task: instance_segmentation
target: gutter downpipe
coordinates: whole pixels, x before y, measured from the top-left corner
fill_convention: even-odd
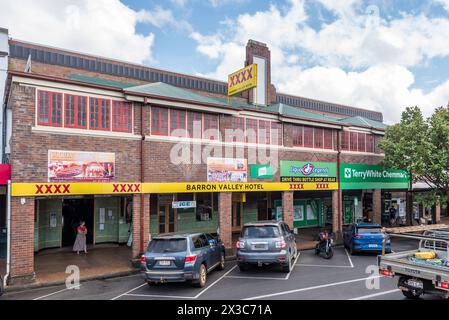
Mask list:
[[[338,222],[337,224],[339,233],[342,233],[343,224],[342,203],[342,194],[340,182],[340,173],[341,153],[341,132],[343,132],[344,128],[345,127],[342,127],[340,132],[337,132],[337,144],[338,148],[337,159],[337,169],[338,195],[338,203],[337,207],[338,213]]]
[[[143,109],[146,103],[147,103],[147,99],[145,97],[143,105],[142,103],[140,107],[141,115],[141,131],[142,135],[140,148],[141,168],[141,183],[143,184],[145,180],[144,173],[144,147],[145,133],[144,126],[143,113]],[[144,224],[145,219],[144,218],[144,197],[145,197],[143,193],[141,193],[140,198],[141,196],[140,211],[140,250],[142,254],[144,251],[144,235],[145,231]]]
[[[10,272],[11,252],[10,248],[11,234],[11,180],[8,180],[7,185],[7,257],[6,274],[4,280],[4,287],[6,287],[8,280],[10,276]]]

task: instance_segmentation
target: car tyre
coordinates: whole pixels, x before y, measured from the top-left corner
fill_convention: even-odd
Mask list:
[[[416,300],[419,299],[420,295],[421,294],[416,294],[411,291],[402,290],[403,295],[408,299]]]
[[[197,282],[194,285],[200,288],[201,288],[205,287],[207,279],[207,270],[205,265],[204,263],[200,265],[199,274],[199,278]]]
[[[224,270],[225,268],[225,256],[224,252],[221,252],[220,257],[220,262],[217,268],[219,270]]]
[[[288,256],[288,264],[285,266],[281,266],[281,271],[284,273],[289,273],[291,271],[292,267],[292,257],[290,256]]]
[[[240,271],[243,272],[245,272],[249,270],[249,266],[245,264],[239,264],[238,266]]]
[[[355,255],[355,253],[356,253],[354,249],[353,245],[352,243],[349,247],[349,252],[351,256]]]
[[[147,281],[147,285],[150,287],[158,286],[159,284],[159,282],[149,281]]]

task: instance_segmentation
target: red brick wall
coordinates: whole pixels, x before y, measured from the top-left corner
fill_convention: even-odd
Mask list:
[[[283,217],[283,221],[288,224],[288,225],[291,229],[293,228],[294,214],[294,207],[293,202],[294,204],[293,195],[294,193],[291,191],[286,191],[282,192],[282,203]]]
[[[143,195],[137,194],[133,196],[133,232],[132,253],[132,257],[134,258],[145,252],[147,246],[149,241],[150,225],[150,195],[148,194]]]
[[[25,197],[25,203],[21,204],[21,197],[12,197],[11,204],[11,208],[12,212],[11,217],[11,273],[10,284],[18,284],[34,280],[34,224],[35,200],[31,197]]]
[[[231,220],[232,216],[232,193],[220,193],[218,201],[219,201],[219,235],[221,240],[225,245],[226,249],[233,249],[232,236],[232,224]]]

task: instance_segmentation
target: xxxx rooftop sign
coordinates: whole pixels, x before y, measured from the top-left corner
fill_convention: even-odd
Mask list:
[[[252,64],[236,72],[229,75],[228,78],[228,96],[232,96],[241,92],[248,90],[257,86],[257,64]]]

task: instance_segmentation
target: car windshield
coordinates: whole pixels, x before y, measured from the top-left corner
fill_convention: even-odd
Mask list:
[[[265,225],[261,226],[246,226],[242,231],[242,237],[245,238],[275,238],[280,236],[279,230],[276,226],[268,225]]]
[[[369,227],[361,228],[359,227],[357,231],[358,231],[358,234],[366,234],[381,233],[382,231],[382,229],[381,228],[373,227]]]
[[[148,251],[154,253],[178,252],[181,252],[186,251],[187,247],[187,240],[184,238],[177,238],[173,239],[153,239],[150,243],[148,247]]]

